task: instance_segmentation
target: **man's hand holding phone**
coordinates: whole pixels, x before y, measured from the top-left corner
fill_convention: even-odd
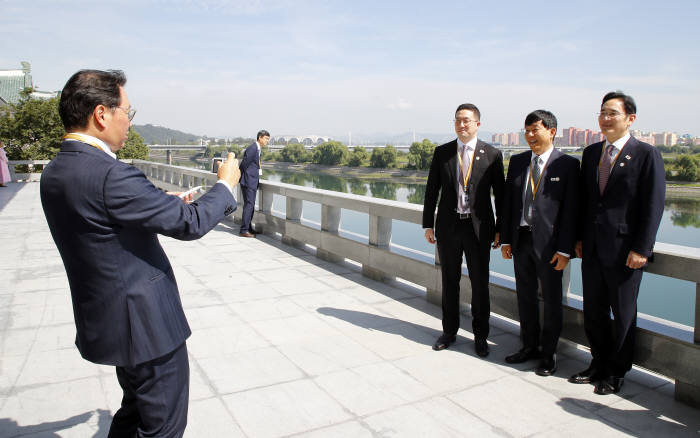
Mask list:
[[[235,187],[239,182],[240,178],[240,174],[239,163],[237,159],[235,159],[235,155],[233,152],[229,152],[227,157],[224,162],[219,164],[219,167],[217,173],[218,179],[223,180],[230,184],[231,187]]]

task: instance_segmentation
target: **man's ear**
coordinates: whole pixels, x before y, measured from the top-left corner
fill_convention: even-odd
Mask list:
[[[101,130],[105,129],[107,125],[107,119],[108,115],[107,113],[109,110],[103,105],[97,105],[93,111],[93,119],[97,127]]]

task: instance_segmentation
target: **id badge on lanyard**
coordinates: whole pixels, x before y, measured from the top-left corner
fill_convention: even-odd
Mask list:
[[[462,187],[465,189],[461,192],[461,204],[466,207],[469,205],[469,195],[467,191],[466,187]]]

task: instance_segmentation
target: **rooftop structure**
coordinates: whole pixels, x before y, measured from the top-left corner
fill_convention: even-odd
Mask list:
[[[31,65],[27,62],[21,62],[22,68],[11,70],[0,70],[0,106],[11,104],[15,104],[19,102],[21,96],[21,92],[28,88],[34,88],[33,81],[31,74]],[[56,97],[57,92],[38,91],[34,90],[31,94],[32,97],[46,99]]]

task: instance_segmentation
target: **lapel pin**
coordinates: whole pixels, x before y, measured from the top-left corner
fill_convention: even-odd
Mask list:
[[[481,158],[478,156],[476,156],[475,159],[478,160]]]
[[[550,178],[550,181],[555,181],[555,182],[560,180],[560,178],[558,177],[554,177]]]
[[[625,163],[623,162],[624,163],[620,163],[620,167],[624,167]]]
[[[626,155],[625,157],[628,161],[629,159],[630,161],[631,157],[630,155]]]
[[[480,153],[484,153],[484,150],[482,149],[480,149]]]

